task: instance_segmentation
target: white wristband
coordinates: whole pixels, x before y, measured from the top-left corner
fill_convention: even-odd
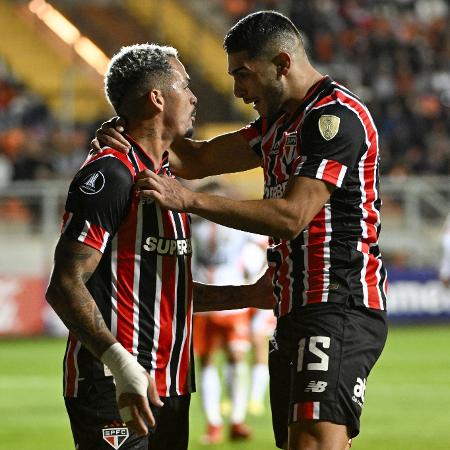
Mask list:
[[[114,377],[116,385],[116,396],[118,400],[122,393],[135,393],[142,396],[147,397],[148,382],[148,378],[145,373],[145,370],[127,350],[119,343],[114,343],[101,355],[101,360],[110,370]]]

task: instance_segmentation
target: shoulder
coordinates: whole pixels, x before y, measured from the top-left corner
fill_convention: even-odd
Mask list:
[[[134,170],[132,165],[127,156],[122,153],[112,149],[107,149],[101,153],[94,155],[90,154],[74,178],[72,183],[80,186],[94,184],[98,187],[103,184],[104,185],[108,183],[117,187],[132,185],[134,180]]]
[[[95,163],[99,165],[103,165],[106,167],[110,165],[117,167],[119,164],[126,168],[132,173],[134,170],[133,165],[128,155],[109,147],[104,147],[100,153],[93,154],[89,154],[82,166],[82,168],[91,164]]]
[[[351,123],[358,128],[364,128],[368,126],[374,126],[372,118],[367,107],[361,99],[355,94],[343,86],[335,82],[330,85],[330,89],[326,96],[318,100],[311,110],[311,117],[324,114],[330,114],[339,117],[343,121]]]
[[[335,137],[348,138],[360,140],[364,138],[364,124],[360,116],[356,110],[350,106],[344,103],[337,102],[316,107],[312,109],[305,119],[304,125],[302,128],[302,137],[312,136],[316,136],[328,141]]]

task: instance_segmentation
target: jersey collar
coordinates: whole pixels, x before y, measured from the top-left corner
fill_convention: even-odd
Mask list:
[[[128,134],[125,134],[126,139],[132,144],[132,150],[138,155],[140,160],[144,163],[146,167],[156,173],[158,173],[164,168],[168,168],[169,153],[166,149],[163,154],[158,166],[155,163],[154,159],[144,151],[140,145]]]

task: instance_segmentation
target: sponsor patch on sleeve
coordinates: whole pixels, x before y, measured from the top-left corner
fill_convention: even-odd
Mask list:
[[[91,195],[99,193],[103,188],[105,184],[105,178],[102,172],[99,171],[92,173],[85,177],[79,187],[80,191],[87,195]]]

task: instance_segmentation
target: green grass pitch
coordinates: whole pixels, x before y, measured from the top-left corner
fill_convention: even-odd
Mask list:
[[[386,348],[368,383],[366,394],[366,405],[363,413],[361,434],[354,442],[352,450],[450,450],[450,327],[446,326],[391,328]],[[59,339],[37,339],[5,340],[0,341],[0,448],[7,450],[73,450],[70,430],[61,395],[62,383],[61,371],[64,342]],[[213,447],[221,450],[238,449],[255,449],[262,450],[274,448],[269,413],[260,418],[249,418],[249,422],[254,430],[254,439],[247,443],[226,443]],[[191,409],[191,427],[190,450],[199,450],[203,448],[198,442],[204,427],[204,419],[200,408],[198,394],[194,394]]]

